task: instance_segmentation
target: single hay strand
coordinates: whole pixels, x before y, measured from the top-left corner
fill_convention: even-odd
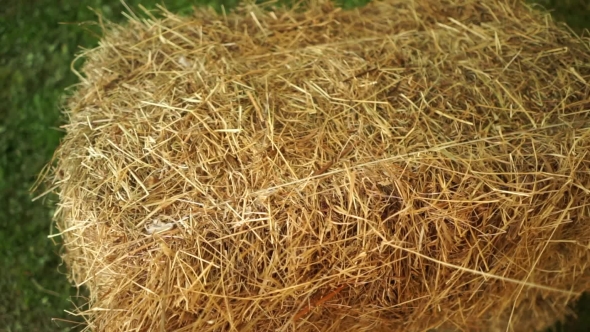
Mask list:
[[[313,303],[314,304],[309,305],[296,314],[293,318],[294,322],[295,321],[301,318],[311,311],[312,308],[320,306],[331,299],[335,296],[346,287],[346,285],[342,285],[338,287],[338,288],[319,299]]]
[[[378,0],[360,8],[345,10],[325,1],[311,1],[289,8],[247,4],[222,15],[198,8],[191,17],[179,17],[161,8],[159,14],[131,12],[124,26],[99,22],[107,31],[99,46],[80,55],[86,59],[75,94],[68,100],[66,135],[51,164],[41,175],[60,197],[55,217],[63,245],[72,283],[89,288],[88,308],[76,308],[72,314],[84,317],[87,331],[539,331],[572,313],[570,307],[590,286],[590,66],[589,40],[553,23],[548,15],[519,2],[504,0]]]

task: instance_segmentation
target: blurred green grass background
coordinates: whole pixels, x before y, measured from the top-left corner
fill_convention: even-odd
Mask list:
[[[58,128],[62,121],[59,106],[66,88],[76,83],[77,77],[70,71],[70,64],[80,46],[87,48],[96,46],[99,30],[95,25],[76,23],[94,21],[96,17],[89,7],[96,9],[109,20],[122,21],[124,8],[120,0],[2,0],[0,6],[0,331],[10,332],[63,331],[80,330],[67,321],[81,321],[63,311],[72,309],[74,304],[84,303],[84,299],[77,296],[77,292],[67,281],[59,256],[59,247],[46,237],[51,232],[52,201],[32,201],[29,191],[41,169],[50,159],[63,133]],[[567,22],[577,33],[590,26],[590,0],[536,0],[541,5],[552,10],[556,20]],[[578,305],[579,318],[555,327],[555,331],[572,332],[590,331],[590,302],[587,297]],[[235,6],[236,0],[215,1],[199,0],[163,0],[164,5],[173,12],[188,13],[193,5],[212,5],[219,9],[222,4],[227,7]],[[133,9],[140,3],[147,8],[154,8],[160,0],[126,0]],[[339,2],[349,6],[367,2],[362,0],[344,0]]]

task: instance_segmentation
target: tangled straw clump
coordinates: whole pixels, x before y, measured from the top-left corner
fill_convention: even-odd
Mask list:
[[[67,133],[49,175],[60,197],[56,221],[65,242],[65,256],[74,283],[90,289],[89,307],[83,313],[91,331],[423,331],[430,329],[470,331],[530,331],[541,329],[570,313],[568,305],[590,287],[590,91],[589,42],[552,23],[549,17],[523,4],[500,0],[389,0],[346,11],[323,1],[311,3],[303,10],[244,5],[227,16],[199,10],[192,17],[180,17],[164,11],[164,18],[132,16],[126,26],[110,26],[99,47],[86,52],[81,84],[69,101]]]

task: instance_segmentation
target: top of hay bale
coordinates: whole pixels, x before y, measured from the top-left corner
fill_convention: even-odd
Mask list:
[[[267,10],[248,4],[225,16],[201,11],[188,18],[166,13],[164,19],[132,19],[124,26],[112,27],[98,47],[85,53],[84,77],[69,103],[67,135],[56,155],[58,162],[51,175],[61,199],[56,220],[66,243],[66,258],[74,282],[89,288],[88,328],[94,331],[421,331],[435,327],[467,331],[540,329],[569,313],[567,304],[590,287],[589,225],[590,145],[588,40],[574,36],[520,2],[497,0],[474,1],[386,0],[345,11],[323,1],[311,3],[302,11],[291,9]]]

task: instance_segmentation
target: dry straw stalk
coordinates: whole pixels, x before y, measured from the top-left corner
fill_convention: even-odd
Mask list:
[[[590,133],[589,40],[572,35],[545,15],[513,0],[386,0],[345,11],[323,1],[309,3],[301,10],[245,5],[225,16],[201,10],[187,18],[164,12],[164,18],[131,15],[125,26],[109,25],[100,46],[81,55],[86,58],[80,85],[69,101],[67,133],[48,175],[60,198],[56,221],[65,242],[65,257],[74,284],[90,289],[89,306],[80,312],[91,331],[418,331],[432,329],[468,331],[535,331],[569,314],[568,305],[590,287]]]

